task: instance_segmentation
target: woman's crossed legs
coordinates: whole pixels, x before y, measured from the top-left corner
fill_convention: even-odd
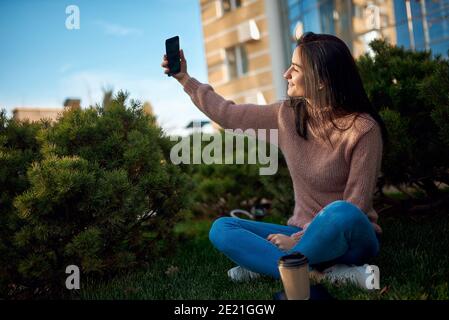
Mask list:
[[[280,257],[291,252],[299,251],[308,258],[310,266],[318,266],[322,264],[363,264],[368,259],[378,254],[379,244],[372,226],[368,218],[359,208],[348,202],[340,200],[331,203],[322,209],[309,226],[299,242],[288,251],[283,251],[266,239],[269,234],[283,234],[288,236],[302,230],[298,227],[281,225],[229,217],[223,217],[216,220],[213,224],[209,233],[209,238],[215,247],[233,261],[239,265],[254,272],[260,273],[271,276],[277,279],[280,277],[277,264]]]

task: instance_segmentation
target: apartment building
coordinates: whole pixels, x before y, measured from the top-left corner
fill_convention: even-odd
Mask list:
[[[12,110],[13,118],[20,121],[31,121],[29,122],[39,121],[43,119],[47,119],[51,121],[56,121],[60,115],[61,115],[65,108],[81,108],[81,99],[73,99],[69,98],[64,101],[64,108],[51,108],[21,107],[17,107]]]
[[[286,20],[281,19],[282,14],[280,2],[276,1],[256,0],[200,0],[205,52],[207,61],[208,77],[209,82],[218,93],[238,103],[252,103],[265,104],[275,101],[285,93],[285,84],[282,78],[282,74],[287,64],[287,39],[283,33],[283,24]]]
[[[20,121],[28,121],[32,122],[39,121],[42,119],[48,119],[52,121],[56,121],[56,120],[63,110],[62,108],[46,108],[24,107],[17,107],[12,110],[13,116],[14,119]]]
[[[29,122],[39,121],[43,119],[48,119],[55,122],[65,109],[70,108],[81,109],[81,100],[79,99],[68,98],[63,102],[63,107],[59,108],[32,107],[17,107],[12,110],[13,118],[20,121],[31,121]],[[145,101],[143,105],[143,110],[146,114],[154,116],[153,106],[149,101]]]

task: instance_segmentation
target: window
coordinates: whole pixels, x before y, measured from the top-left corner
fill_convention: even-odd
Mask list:
[[[240,75],[242,75],[248,73],[248,59],[246,51],[246,47],[243,45],[242,45],[238,47],[241,63],[241,70]]]
[[[237,63],[236,52],[235,47],[231,48],[226,49],[226,53],[227,69],[228,81],[237,77]]]
[[[227,76],[227,81],[241,77],[248,73],[248,59],[245,46],[243,45],[236,46],[226,49],[226,54]]]
[[[223,13],[227,13],[241,7],[241,0],[221,0],[222,5]]]

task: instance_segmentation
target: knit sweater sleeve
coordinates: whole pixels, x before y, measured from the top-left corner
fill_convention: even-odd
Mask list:
[[[267,105],[243,104],[236,104],[232,101],[225,99],[214,91],[210,85],[201,83],[194,78],[189,78],[184,86],[184,90],[191,98],[194,104],[206,115],[213,121],[220,125],[223,129],[240,129],[244,131],[248,129],[254,129],[254,131],[261,129],[266,129],[266,133],[258,132],[260,138],[275,144],[279,144],[273,139],[270,140],[270,134],[269,129],[278,129],[278,114],[281,102]],[[250,130],[247,131],[251,135]]]
[[[344,193],[344,200],[350,202],[355,205],[368,215],[368,217],[372,223],[376,224],[377,220],[377,215],[372,208],[372,203],[378,177],[381,169],[382,153],[383,146],[381,133],[379,125],[375,123],[355,142],[350,159],[350,169],[348,178]]]

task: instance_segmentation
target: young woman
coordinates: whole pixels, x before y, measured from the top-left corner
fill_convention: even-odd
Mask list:
[[[387,140],[385,125],[378,113],[371,105],[365,91],[353,57],[343,41],[333,35],[309,33],[303,35],[298,41],[292,56],[291,64],[284,76],[288,83],[288,99],[264,106],[249,104],[237,105],[215,93],[210,85],[201,83],[188,75],[186,61],[181,49],[181,71],[174,76],[182,85],[196,106],[211,119],[226,129],[277,129],[279,138],[278,145],[285,157],[294,186],[295,204],[293,213],[286,226],[229,217],[218,218],[213,224],[208,236],[214,246],[238,265],[227,273],[234,280],[247,280],[263,274],[279,279],[278,259],[285,254],[298,251],[308,258],[310,266],[316,270],[324,271],[330,280],[349,278],[364,287],[365,283],[365,269],[360,266],[379,253],[379,236],[382,230],[377,223],[378,217],[372,206],[372,200],[381,166],[383,147]],[[165,73],[169,72],[166,55],[162,63]]]

